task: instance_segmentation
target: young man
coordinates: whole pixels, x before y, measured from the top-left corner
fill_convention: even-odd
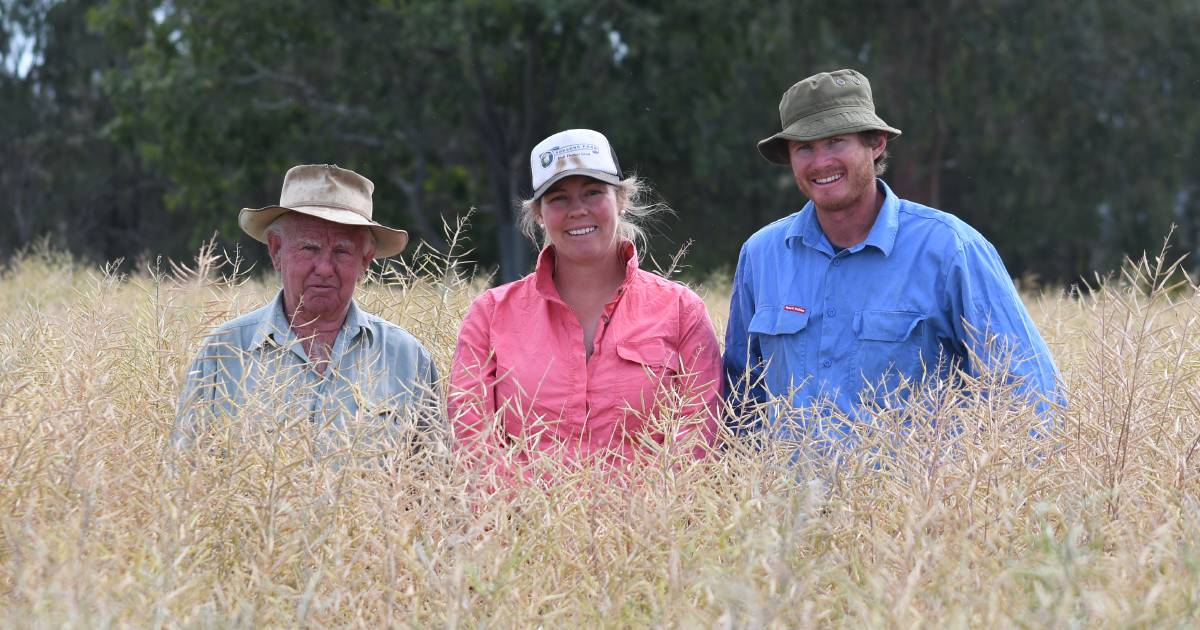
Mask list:
[[[809,200],[804,208],[759,230],[742,246],[735,277],[723,360],[727,383],[735,409],[754,399],[786,398],[794,411],[784,418],[772,413],[770,429],[786,437],[813,421],[819,426],[807,428],[845,436],[851,427],[835,418],[858,419],[864,405],[888,406],[904,399],[901,385],[952,377],[955,369],[975,371],[980,367],[1005,371],[1030,401],[1056,400],[1057,369],[994,247],[978,232],[954,216],[897,197],[879,177],[886,166],[888,142],[902,134],[876,115],[868,79],[852,69],[816,74],[795,84],[784,94],[779,107],[783,130],[757,144],[761,155],[775,164],[790,165],[798,188]]]

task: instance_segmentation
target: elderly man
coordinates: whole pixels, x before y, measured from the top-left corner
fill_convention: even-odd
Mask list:
[[[879,177],[886,167],[887,145],[902,133],[876,115],[868,79],[852,69],[809,76],[784,92],[779,108],[783,130],[757,143],[760,153],[770,162],[791,167],[797,187],[810,200],[800,211],[772,223],[752,235],[742,247],[735,275],[723,362],[734,406],[769,398],[790,401],[791,413],[771,415],[772,430],[788,437],[804,425],[837,442],[852,434],[850,425],[834,418],[858,419],[865,405],[888,406],[905,398],[901,390],[912,384],[953,377],[956,369],[978,372],[981,368],[1003,370],[1021,395],[1037,405],[1057,398],[1057,371],[1048,350],[1025,309],[995,248],[974,229],[952,215],[897,197]]]
[[[437,409],[436,370],[429,353],[406,330],[361,310],[352,298],[356,287],[374,258],[397,255],[409,240],[406,231],[386,227],[372,220],[372,182],[356,173],[330,165],[299,165],[286,172],[279,205],[240,210],[239,225],[253,238],[267,244],[273,265],[282,281],[282,289],[269,304],[224,324],[210,334],[190,368],[180,402],[174,439],[179,444],[190,444],[202,424],[216,416],[240,416],[246,429],[269,417],[274,425],[300,422],[325,437],[320,443],[327,449],[332,434],[361,443],[365,432],[372,444],[380,444],[379,437],[398,438],[408,425],[423,424]]]

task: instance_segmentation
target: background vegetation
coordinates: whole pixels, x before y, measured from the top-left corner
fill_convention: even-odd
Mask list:
[[[900,194],[958,213],[996,243],[1015,276],[1036,275],[1060,285],[1117,265],[1122,255],[1155,248],[1172,223],[1178,252],[1200,248],[1200,69],[1200,5],[1193,0],[962,1],[666,0],[633,3],[590,0],[374,0],[347,4],[275,0],[0,0],[0,259],[41,236],[91,261],[166,255],[183,260],[216,231],[224,244],[245,240],[235,228],[236,209],[275,202],[283,171],[296,162],[333,162],[362,171],[377,183],[378,217],[440,247],[441,222],[477,206],[477,258],[509,280],[527,270],[532,255],[513,229],[513,202],[528,190],[527,152],[538,139],[561,128],[587,125],[610,135],[625,167],[647,176],[679,213],[664,223],[655,244],[666,253],[688,238],[701,244],[688,259],[696,275],[731,265],[744,236],[803,203],[784,170],[769,165],[754,152],[754,141],[778,129],[777,98],[791,83],[813,72],[852,65],[873,80],[879,113],[906,133],[894,146],[890,182]]]

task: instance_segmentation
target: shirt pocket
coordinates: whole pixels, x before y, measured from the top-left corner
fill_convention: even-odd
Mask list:
[[[858,343],[856,355],[864,386],[883,385],[881,393],[895,389],[899,384],[901,375],[913,380],[919,380],[923,375],[921,334],[918,330],[927,318],[924,313],[913,311],[871,310],[855,313],[854,329]]]
[[[664,388],[669,386],[669,380],[680,371],[679,353],[676,348],[664,338],[619,341],[616,345],[617,365],[608,383],[611,403],[616,410],[633,411],[643,414],[652,408],[655,401],[660,400]]]
[[[353,415],[355,425],[352,430],[357,432],[359,441],[364,444],[376,446],[395,446],[427,427],[419,425],[420,417],[410,405],[409,395],[401,393],[385,397],[378,394],[372,399],[358,401],[358,412]],[[349,421],[346,429],[352,429]]]
[[[804,378],[804,359],[806,355],[807,329],[809,321],[809,313],[775,306],[766,306],[758,309],[754,314],[748,327],[752,340],[758,343],[763,362],[769,364],[772,372],[784,373],[799,378]]]

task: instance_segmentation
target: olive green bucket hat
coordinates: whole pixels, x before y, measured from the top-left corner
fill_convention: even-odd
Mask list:
[[[810,141],[842,134],[871,130],[881,130],[888,134],[889,140],[901,136],[901,131],[888,125],[876,115],[869,80],[856,70],[844,69],[814,75],[797,82],[783,94],[779,107],[782,131],[761,141],[757,144],[760,153],[771,163],[789,165],[787,141]]]

